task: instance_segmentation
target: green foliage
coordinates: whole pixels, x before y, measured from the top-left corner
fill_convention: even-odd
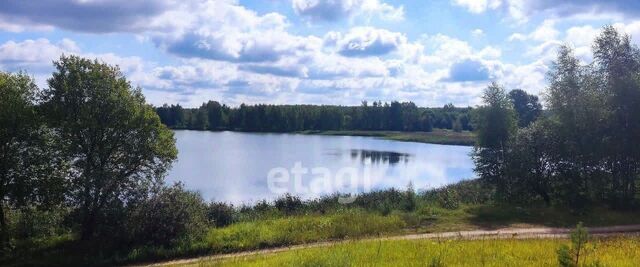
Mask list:
[[[458,108],[449,103],[442,108],[419,108],[412,102],[402,102],[393,101],[389,103],[375,102],[370,104],[365,101],[361,106],[272,105],[259,104],[255,105],[247,105],[243,104],[236,108],[232,108],[214,101],[209,101],[198,108],[187,109],[177,105],[164,105],[155,109],[164,124],[176,129],[213,130],[234,130],[268,132],[325,131],[350,130],[377,131],[417,131],[430,132],[433,128],[452,129],[457,132],[473,130],[469,114],[472,108]]]
[[[10,238],[7,219],[7,214],[11,208],[35,207],[42,208],[55,207],[63,201],[63,178],[62,173],[66,168],[51,144],[51,132],[44,127],[44,122],[38,113],[35,105],[37,88],[32,78],[23,73],[12,74],[0,72],[0,251],[4,251]]]
[[[587,231],[584,227],[582,223],[579,223],[574,230],[571,231],[570,235],[571,243],[571,247],[565,245],[561,245],[557,252],[559,265],[565,267],[575,267],[580,266],[586,256],[587,249],[586,247],[589,240],[589,235]]]
[[[217,227],[223,227],[228,225],[234,222],[234,217],[235,211],[233,205],[228,204],[221,202],[210,202],[207,208],[207,219],[211,222]]]
[[[518,127],[526,127],[538,119],[542,114],[542,105],[540,104],[537,96],[528,94],[526,91],[519,89],[514,89],[509,92],[508,96],[513,105],[518,117]]]
[[[477,134],[477,144],[479,148],[499,150],[504,148],[516,129],[516,114],[510,101],[504,89],[496,83],[493,83],[486,88],[482,97],[484,106],[478,107],[474,112],[474,123]]]
[[[68,214],[68,210],[63,208],[49,209],[40,209],[33,207],[23,207],[18,210],[13,210],[10,214],[10,228],[14,235],[13,235],[14,240],[45,239],[65,234],[70,231],[65,226],[64,220]]]
[[[275,200],[274,206],[280,211],[284,213],[285,214],[290,215],[295,213],[299,211],[303,206],[303,204],[300,198],[296,196],[294,196],[290,194],[285,194],[285,195]]]
[[[54,63],[56,70],[48,81],[49,87],[43,91],[44,101],[42,107],[48,124],[55,131],[60,151],[70,163],[68,196],[73,203],[78,208],[83,239],[93,238],[96,233],[109,231],[104,227],[109,220],[111,225],[118,225],[123,210],[127,204],[145,196],[150,188],[159,182],[177,155],[173,133],[162,124],[151,106],[147,105],[139,87],[134,89],[118,69],[103,63],[73,56],[63,57]]]
[[[417,198],[416,194],[415,189],[412,182],[411,181],[408,185],[405,193],[405,197],[403,210],[408,212],[413,211],[416,209],[417,205]]]
[[[185,190],[182,184],[177,183],[170,187],[165,187],[135,207],[129,216],[127,228],[130,231],[129,236],[132,242],[136,244],[161,246],[170,247],[179,244],[188,244],[202,239],[208,227],[208,222],[206,216],[207,210],[207,206],[200,195],[195,192]]]
[[[236,223],[224,228],[215,228],[210,230],[207,237],[207,241],[214,251],[227,252],[296,244],[336,239],[354,238],[398,231],[406,225],[398,216],[382,216],[353,210],[342,213],[322,216],[315,216],[311,215],[290,217],[287,218]]]
[[[636,145],[640,130],[640,80],[640,49],[631,45],[629,36],[617,32],[615,28],[607,25],[595,40],[593,47],[594,63],[583,66],[568,45],[560,47],[557,58],[549,73],[549,85],[546,91],[548,107],[547,115],[530,124],[530,119],[520,122],[520,126],[527,126],[515,132],[510,125],[511,110],[504,100],[504,91],[491,85],[484,96],[485,105],[476,109],[478,145],[474,153],[475,170],[485,182],[495,187],[497,200],[513,202],[536,202],[542,200],[548,205],[567,205],[579,210],[587,209],[597,203],[607,203],[616,208],[635,208],[638,203],[638,178],[640,174],[640,146]],[[536,101],[523,92],[513,91],[510,97],[521,119],[537,112]]]

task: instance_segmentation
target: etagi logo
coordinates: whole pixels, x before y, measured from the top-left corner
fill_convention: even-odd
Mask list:
[[[329,194],[335,192],[367,192],[371,190],[372,182],[371,169],[367,166],[361,169],[353,167],[345,167],[338,169],[334,174],[329,168],[323,167],[313,167],[309,173],[309,168],[303,167],[301,162],[295,162],[294,166],[290,169],[279,167],[270,170],[267,177],[268,187],[271,192],[280,195],[287,193],[301,195],[312,194],[316,195]],[[338,199],[339,203],[344,204],[353,203],[357,197],[353,195],[341,196]],[[302,178],[310,173],[312,178],[305,184]]]

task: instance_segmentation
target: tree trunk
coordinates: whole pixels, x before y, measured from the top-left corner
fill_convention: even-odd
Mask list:
[[[93,238],[95,233],[95,231],[96,221],[94,212],[87,209],[87,210],[84,214],[84,216],[81,227],[81,239],[84,240],[89,240]]]

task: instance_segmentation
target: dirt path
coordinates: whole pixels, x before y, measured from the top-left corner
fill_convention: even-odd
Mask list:
[[[568,228],[560,228],[541,227],[537,228],[508,228],[493,230],[481,230],[450,232],[415,234],[376,238],[358,239],[357,241],[398,240],[435,239],[457,239],[466,240],[489,239],[510,239],[551,238],[566,238],[572,229]],[[316,247],[324,247],[344,243],[356,241],[356,240],[343,240],[337,241],[321,242],[284,247],[226,254],[222,254],[186,259],[177,260],[138,266],[164,266],[194,263],[201,261],[267,254]],[[599,236],[640,235],[640,225],[625,225],[621,226],[593,227],[586,228],[592,236]]]

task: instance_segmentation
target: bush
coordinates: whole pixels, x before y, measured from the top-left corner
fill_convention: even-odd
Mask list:
[[[473,205],[490,203],[493,199],[495,189],[482,184],[480,180],[476,179],[472,180],[464,180],[457,183],[448,185],[438,188],[425,191],[421,194],[423,199],[428,202],[435,202],[440,204],[449,208],[456,207],[460,204],[466,204]]]
[[[447,189],[443,191],[443,193],[439,195],[438,200],[439,205],[444,208],[452,210],[459,208],[460,204],[458,197],[457,191],[455,189],[447,188]]]
[[[129,220],[129,225],[133,242],[138,244],[142,244],[166,246],[173,246],[182,243],[186,243],[198,240],[202,238],[207,229],[207,222],[206,217],[207,207],[201,196],[196,192],[185,190],[182,184],[178,183],[172,186],[163,188],[158,193],[134,208]]]
[[[235,211],[232,205],[221,202],[213,202],[208,205],[207,212],[207,219],[217,227],[222,227],[231,224],[234,220]]]
[[[413,211],[416,209],[417,205],[417,199],[414,187],[412,183],[410,182],[407,187],[407,190],[405,194],[405,199],[403,203],[403,209],[408,212]]]
[[[300,198],[296,196],[292,196],[291,194],[287,194],[275,200],[275,207],[280,211],[288,215],[293,214],[297,212],[302,209],[303,205],[303,203]]]
[[[571,243],[571,247],[563,245],[559,248],[557,252],[559,265],[563,267],[575,267],[580,266],[581,261],[584,262],[585,254],[587,252],[586,245],[590,237],[586,229],[584,228],[582,223],[580,222],[574,230],[570,234]]]
[[[64,218],[68,215],[68,211],[64,209],[58,209],[42,210],[31,207],[11,211],[11,217],[10,227],[15,236],[14,237],[18,239],[23,239],[44,238],[63,234],[68,232],[68,229],[65,229],[64,224]]]

